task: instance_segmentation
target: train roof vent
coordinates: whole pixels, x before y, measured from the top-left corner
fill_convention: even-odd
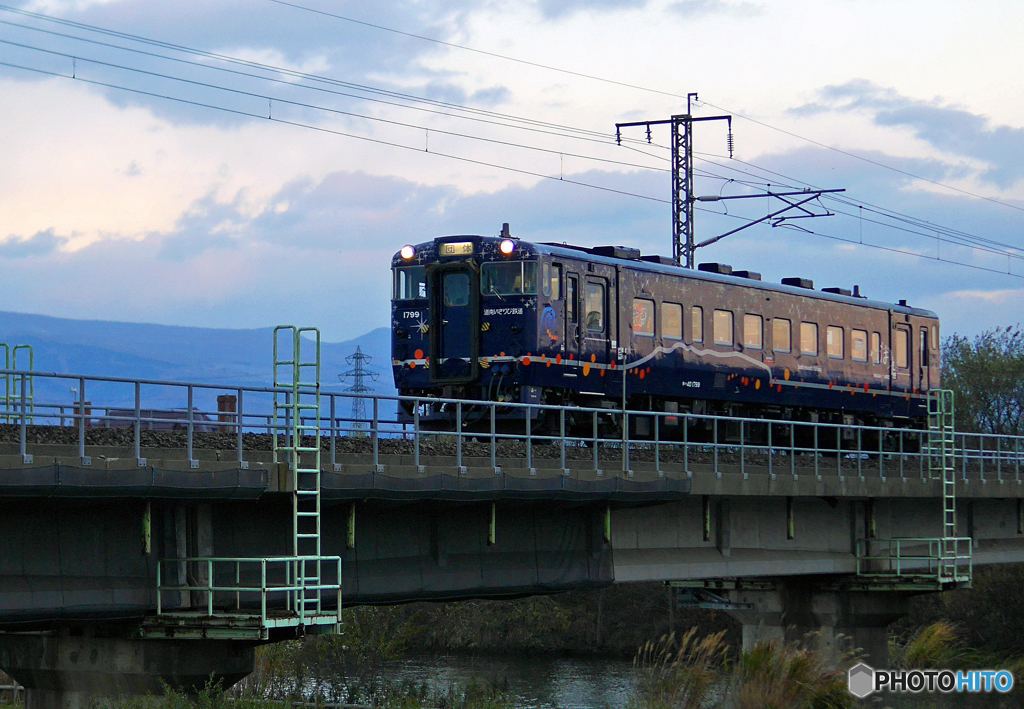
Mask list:
[[[810,279],[795,277],[790,277],[788,278],[782,278],[781,283],[785,285],[808,289],[814,289],[813,281]]]
[[[828,293],[841,295],[846,296],[852,296],[852,292],[851,290],[838,287],[830,287],[826,288],[823,288],[822,291]]]
[[[744,278],[752,280],[761,281],[762,279],[760,273],[747,270],[738,270],[732,271],[732,275],[737,277]]]
[[[698,270],[713,273],[724,275],[729,275],[733,273],[731,265],[719,263],[702,263],[698,265]]]
[[[595,255],[623,259],[639,259],[641,255],[639,249],[621,246],[595,246],[589,250]]]
[[[659,264],[669,266],[678,266],[678,263],[669,257],[654,255],[647,255],[639,257],[641,261]]]

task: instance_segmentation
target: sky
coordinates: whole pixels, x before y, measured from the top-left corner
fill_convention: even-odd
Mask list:
[[[307,0],[37,0],[0,4],[0,310],[75,318],[237,328],[290,324],[319,327],[327,341],[341,341],[389,324],[390,256],[404,245],[451,234],[498,234],[504,221],[518,238],[584,245],[619,244],[672,255],[669,126],[623,128],[621,146],[615,142],[615,123],[665,119],[689,110],[696,118],[732,114],[733,158],[729,158],[725,121],[694,123],[695,195],[725,197],[814,188],[846,190],[807,205],[823,217],[759,223],[698,251],[697,259],[760,272],[768,282],[801,275],[819,286],[859,287],[870,298],[928,308],[940,314],[945,334],[972,335],[1024,321],[1024,87],[1019,77],[1024,3],[941,0],[590,0],[466,0],[462,2]],[[697,241],[720,235],[783,207],[778,197],[698,202]]]

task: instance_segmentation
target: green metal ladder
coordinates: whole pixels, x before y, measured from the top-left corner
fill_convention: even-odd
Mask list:
[[[269,639],[271,630],[291,629],[297,633],[336,634],[340,628],[342,559],[338,556],[321,556],[320,445],[320,334],[317,329],[282,326],[274,329],[274,378],[273,445],[274,463],[287,464],[292,498],[292,555],[277,557],[162,558],[157,565],[157,614],[145,620],[140,630],[142,637]],[[180,594],[198,592],[205,595],[205,608],[182,607]],[[204,580],[193,582],[179,578],[186,564],[205,571]],[[242,598],[249,602],[258,599],[259,610],[242,608]],[[283,595],[284,613],[270,604]],[[234,610],[221,608],[234,597]],[[326,608],[328,597],[337,603],[333,609]],[[169,593],[170,607],[165,610],[164,595]],[[164,582],[165,575],[178,580]],[[334,578],[326,581],[324,571]]]
[[[951,582],[971,581],[969,570],[964,580],[958,561],[962,561],[961,544],[965,540],[957,537],[955,445],[954,415],[955,411],[954,393],[949,390],[935,390],[928,398],[928,428],[927,450],[930,479],[941,481],[943,518],[940,546],[940,577]]]
[[[942,525],[940,538],[922,538],[860,539],[857,544],[857,575],[893,588],[931,586],[933,591],[962,586],[971,586],[973,574],[972,541],[970,537],[957,537],[954,402],[953,392],[948,390],[934,390],[927,395],[928,431],[921,455],[927,459],[929,479],[942,482]],[[871,544],[882,544],[888,547],[887,553],[876,556],[870,555]]]
[[[21,375],[4,373],[0,375],[2,383],[2,421],[9,424],[13,420],[17,421],[19,417],[14,414],[14,406],[20,407],[22,399],[21,392],[23,378],[25,389],[25,408],[28,413],[27,423],[33,423],[34,405],[34,377],[30,375]],[[31,372],[34,368],[34,352],[32,346],[26,344],[16,345],[12,347],[5,343],[0,343],[0,347],[4,352],[3,370],[18,370],[18,352],[27,352],[29,360],[27,370]]]
[[[287,462],[292,477],[293,545],[294,565],[292,579],[298,588],[294,601],[294,609],[301,617],[307,614],[320,615],[322,611],[321,507],[320,408],[321,342],[319,329],[279,326],[274,329],[274,387],[288,392],[274,391],[274,462]],[[290,345],[282,348],[282,338]]]

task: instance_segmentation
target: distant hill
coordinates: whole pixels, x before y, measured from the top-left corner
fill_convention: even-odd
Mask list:
[[[35,371],[83,375],[179,381],[220,386],[272,386],[273,328],[247,329],[214,329],[103,321],[72,320],[38,315],[0,312],[0,342],[10,345],[27,344],[33,346]],[[366,381],[379,394],[395,394],[390,364],[390,335],[388,327],[382,327],[347,341],[335,343],[321,342],[321,381],[327,391],[341,391],[348,385],[338,381],[337,375],[352,368],[344,360],[358,347],[373,358],[368,369],[379,374],[377,382]],[[74,380],[47,381],[36,379],[36,400],[64,404],[73,401],[72,387],[78,388]],[[96,385],[86,393],[86,399],[115,407],[133,401],[134,393],[130,386]],[[176,401],[168,406],[184,407],[185,401],[177,402],[178,395],[171,395]],[[19,368],[27,368],[27,361],[19,359]],[[196,403],[205,408],[209,403]]]

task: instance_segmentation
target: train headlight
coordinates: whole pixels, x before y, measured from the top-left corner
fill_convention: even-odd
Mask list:
[[[515,246],[514,242],[510,239],[504,239],[499,245],[499,249],[502,254],[507,256],[511,254],[515,250]]]
[[[409,245],[406,245],[401,248],[400,255],[403,259],[408,260],[412,259],[415,254],[415,250],[413,246]]]

